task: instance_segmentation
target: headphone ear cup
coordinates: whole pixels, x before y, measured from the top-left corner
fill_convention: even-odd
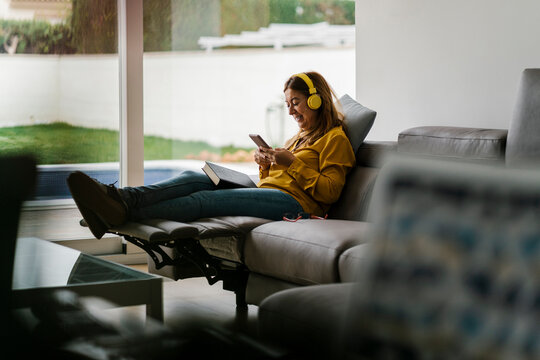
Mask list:
[[[313,110],[317,110],[322,104],[322,101],[319,95],[317,94],[312,94],[307,100],[308,107]]]

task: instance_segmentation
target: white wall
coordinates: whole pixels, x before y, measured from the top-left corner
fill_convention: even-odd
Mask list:
[[[511,119],[521,72],[526,67],[540,67],[540,0],[356,0],[357,100],[379,113],[368,138],[372,140],[395,140],[399,131],[411,127],[429,125],[445,125],[471,127],[508,128]]]
[[[58,94],[59,81],[58,74],[58,56],[10,56],[6,54],[0,54],[0,126],[28,125],[52,121],[58,119],[58,105],[59,101]]]
[[[279,142],[275,135],[277,116],[269,117],[274,130],[268,131],[266,121],[266,108],[273,103],[279,104],[285,121],[285,137],[291,136],[297,129],[296,123],[289,119],[284,106],[283,85],[289,75],[302,71],[314,70],[322,73],[340,96],[347,93],[355,97],[355,51],[353,47],[343,48],[300,48],[277,51],[270,49],[230,50],[207,52],[150,53],[144,55],[144,100],[145,134],[185,140],[203,140],[216,145],[234,145],[253,146],[247,133],[254,132],[261,133],[267,140]],[[119,129],[119,90],[118,59],[116,55],[70,55],[54,56],[12,55],[0,54],[0,127],[62,121],[75,125],[96,128]]]
[[[57,121],[67,122],[73,125],[96,128],[119,130],[119,61],[117,55],[70,55],[68,56],[60,56],[58,71],[59,86],[57,95],[59,103]]]
[[[285,112],[283,92],[283,86],[288,77],[297,72],[315,70],[323,74],[339,95],[355,93],[354,59],[354,48],[329,49],[321,48],[304,48],[279,51],[268,49],[261,49],[185,53],[180,56],[176,55],[149,54],[145,55],[145,132],[165,136],[175,134],[176,138],[205,140],[214,144],[231,144],[251,146],[253,142],[247,137],[247,133],[259,133],[266,136],[266,110],[269,105],[275,103],[282,105],[285,119],[286,134],[290,136],[297,130],[297,125]],[[276,129],[277,117],[270,120]]]

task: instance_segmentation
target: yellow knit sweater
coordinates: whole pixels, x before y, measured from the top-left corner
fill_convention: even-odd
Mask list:
[[[338,200],[345,183],[347,173],[355,165],[355,156],[351,145],[343,129],[339,126],[332,129],[313,144],[293,151],[296,158],[289,167],[273,164],[267,170],[260,170],[258,187],[279,189],[295,198],[307,213],[322,216],[327,212],[331,204]]]

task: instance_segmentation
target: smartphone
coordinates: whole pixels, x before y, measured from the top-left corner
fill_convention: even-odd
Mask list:
[[[249,134],[250,137],[255,143],[257,145],[264,148],[271,148],[261,136],[257,134]]]

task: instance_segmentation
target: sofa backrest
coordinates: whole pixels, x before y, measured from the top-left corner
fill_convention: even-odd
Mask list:
[[[330,218],[348,220],[365,221],[371,193],[379,170],[388,154],[395,153],[397,146],[397,142],[364,142],[359,148],[356,154],[356,167],[352,169],[348,175],[347,180],[339,200],[332,206],[328,214]]]
[[[379,169],[388,153],[397,153],[411,156],[500,166],[519,167],[540,167],[540,69],[524,69],[522,76],[513,118],[510,124],[509,130],[435,126],[427,126],[411,128],[403,131],[399,134],[397,142],[364,142],[356,152],[357,166],[350,173],[340,199],[330,208],[329,217],[350,220],[365,221],[372,189]]]
[[[506,158],[507,166],[516,167],[523,167],[540,166],[540,69],[525,69],[522,74],[521,81],[514,110],[514,115],[509,128]]]
[[[356,154],[357,164],[348,176],[347,181],[340,198],[331,208],[329,212],[329,218],[362,221],[367,221],[368,209],[372,190],[380,168],[389,154],[397,153],[414,157],[432,158],[440,160],[456,161],[500,166],[504,165],[507,130],[454,127],[424,126],[405,130],[399,134],[397,142],[364,142],[359,148]]]
[[[507,134],[508,130],[454,127],[432,126],[426,126],[408,129],[401,132],[398,137],[398,153],[433,158],[466,162],[501,165],[504,163]]]

